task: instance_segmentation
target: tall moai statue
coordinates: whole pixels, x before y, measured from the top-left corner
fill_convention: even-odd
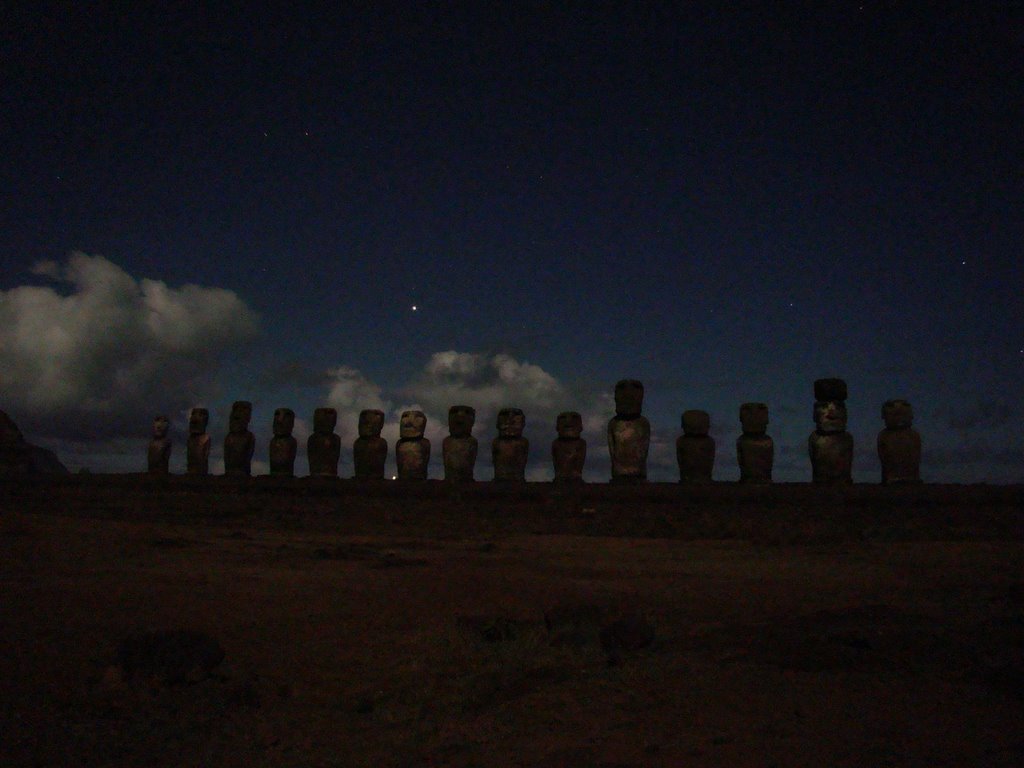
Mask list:
[[[450,406],[448,417],[450,435],[443,439],[442,449],[445,479],[451,481],[474,481],[474,469],[478,451],[478,441],[472,434],[472,429],[475,423],[475,408],[463,405]]]
[[[505,408],[500,410],[497,416],[497,429],[499,434],[492,442],[492,457],[495,481],[525,481],[525,471],[528,459],[529,443],[523,435],[525,424],[525,416],[523,410],[516,408]]]
[[[552,456],[554,467],[555,482],[582,482],[583,469],[585,463],[587,446],[586,441],[581,438],[583,425],[581,415],[577,412],[562,412],[557,416],[556,423],[557,438],[552,442]]]
[[[921,441],[919,433],[912,427],[913,419],[913,411],[910,403],[902,399],[887,400],[882,407],[882,417],[886,427],[878,434],[877,448],[881,466],[882,484],[909,484],[920,483]]]
[[[255,437],[248,428],[251,420],[252,410],[252,402],[244,401],[237,401],[233,404],[229,419],[229,434],[225,437],[224,448],[225,475],[244,476],[251,476],[251,462],[255,446]]]
[[[397,480],[427,480],[428,469],[431,447],[430,441],[424,437],[427,420],[425,414],[418,410],[407,410],[400,415],[400,438],[396,445]]]
[[[320,407],[315,409],[313,418],[314,430],[307,440],[307,453],[310,476],[337,477],[341,443],[340,438],[334,431],[337,423],[337,411],[333,408]]]
[[[710,417],[707,412],[700,410],[688,410],[683,412],[681,421],[684,434],[676,440],[677,461],[680,473],[680,483],[711,483],[716,447],[715,440],[709,436]]]
[[[385,467],[388,451],[387,441],[380,436],[384,425],[385,414],[382,410],[368,409],[360,412],[358,424],[359,435],[353,445],[353,454],[355,474],[355,479],[368,480],[380,480],[384,478]]]
[[[852,484],[853,438],[846,430],[847,422],[847,411],[845,403],[847,396],[847,386],[844,380],[832,378],[816,380],[814,386],[815,401],[813,414],[817,429],[810,435],[808,444],[814,483],[827,484]]]
[[[611,460],[611,483],[641,482],[646,480],[647,474],[646,465],[650,442],[650,426],[648,420],[641,415],[644,392],[643,384],[637,380],[621,380],[616,385],[614,394],[616,414],[608,423],[608,443]]]
[[[294,477],[294,467],[297,450],[297,442],[292,433],[294,427],[295,415],[293,410],[288,408],[279,408],[274,411],[273,426],[273,436],[270,441],[269,448],[269,457],[270,475]]]
[[[189,435],[186,446],[186,470],[188,474],[199,475],[207,475],[209,471],[209,459],[211,440],[210,436],[206,433],[209,417],[209,411],[205,408],[194,408],[190,411],[189,420]]]
[[[148,462],[148,473],[153,474],[168,474],[171,451],[171,442],[168,436],[169,421],[166,416],[161,415],[154,418],[147,456]]]
[[[772,438],[766,434],[769,417],[768,407],[765,403],[750,402],[741,404],[739,413],[742,432],[736,443],[737,457],[740,470],[740,482],[755,484],[771,483],[774,454],[774,444]]]

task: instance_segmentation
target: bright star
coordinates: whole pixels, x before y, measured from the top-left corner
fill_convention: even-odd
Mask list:
[[[417,305],[412,305],[411,308],[411,310],[415,312],[418,308]]]

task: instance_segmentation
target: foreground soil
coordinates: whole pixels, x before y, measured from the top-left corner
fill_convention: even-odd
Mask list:
[[[548,485],[454,488],[431,482],[412,488],[260,478],[245,482],[125,476],[2,482],[0,494],[0,765],[83,766],[1020,766],[1024,758],[1024,488],[924,486],[910,489],[718,486],[688,490],[679,486],[556,488]],[[162,649],[145,642],[167,637],[186,640]]]

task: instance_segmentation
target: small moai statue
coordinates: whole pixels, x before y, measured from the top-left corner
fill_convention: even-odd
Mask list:
[[[552,456],[556,482],[582,482],[582,475],[586,457],[587,443],[581,437],[583,427],[582,416],[577,412],[562,412],[556,418],[556,429],[558,436],[552,443]]]
[[[358,424],[359,435],[353,445],[353,453],[355,473],[355,478],[362,480],[382,480],[384,476],[388,447],[387,441],[380,436],[384,425],[385,414],[382,410],[368,409],[360,412]]]
[[[742,429],[742,433],[736,442],[737,456],[740,472],[740,483],[760,484],[771,483],[774,454],[774,444],[772,438],[766,434],[769,417],[768,407],[765,403],[749,402],[741,404],[739,413]]]
[[[812,466],[813,482],[821,484],[852,484],[853,437],[846,431],[847,421],[847,411],[845,403],[847,396],[847,385],[842,379],[821,379],[814,382],[815,401],[813,413],[817,429],[809,437],[809,453]]]
[[[716,447],[715,440],[709,436],[710,417],[707,412],[700,410],[688,410],[683,412],[681,421],[684,434],[677,439],[676,444],[677,460],[680,473],[680,483],[711,483]]]
[[[337,411],[333,408],[322,407],[315,409],[313,418],[314,430],[307,440],[307,454],[309,465],[310,476],[337,477],[341,443],[340,438],[334,431],[337,423]]]
[[[470,434],[475,423],[475,408],[463,405],[450,406],[448,417],[450,434],[443,440],[442,449],[445,479],[451,481],[474,481],[474,469],[478,451],[478,440]]]
[[[431,447],[430,441],[424,437],[427,420],[425,414],[418,410],[407,410],[400,415],[400,438],[396,445],[397,480],[426,480],[427,476]]]
[[[288,408],[279,408],[274,411],[273,426],[273,436],[270,441],[269,448],[270,475],[293,477],[295,460],[297,451],[297,442],[292,433],[294,427],[295,415],[293,410]]]
[[[207,475],[209,471],[209,458],[211,442],[211,437],[206,433],[209,417],[209,411],[205,408],[194,408],[190,411],[189,420],[189,435],[186,446],[187,458],[186,470],[188,474],[197,475]]]
[[[525,416],[523,410],[516,408],[505,408],[500,410],[497,416],[497,429],[499,434],[492,442],[492,457],[495,481],[513,481],[524,482],[530,442],[523,435],[525,424]]]
[[[922,482],[920,475],[921,450],[921,439],[919,433],[912,428],[913,412],[911,404],[903,399],[886,400],[882,408],[882,417],[886,426],[877,436],[877,449],[881,464],[882,484],[914,484]]]
[[[166,416],[161,415],[154,418],[152,426],[152,436],[148,448],[148,473],[153,474],[168,474],[171,451],[171,442],[168,436],[169,421]]]
[[[611,483],[642,482],[646,480],[647,470],[646,465],[650,442],[650,425],[647,419],[641,415],[644,390],[643,384],[637,380],[621,380],[616,385],[614,394],[616,414],[608,423],[608,443],[611,460]]]
[[[229,434],[225,437],[224,448],[225,475],[246,476],[251,475],[251,462],[254,451],[255,441],[254,435],[248,429],[252,413],[252,403],[247,401],[237,401],[233,404],[229,419]]]

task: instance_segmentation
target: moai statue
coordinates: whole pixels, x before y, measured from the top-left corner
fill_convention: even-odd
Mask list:
[[[269,455],[270,475],[294,477],[294,467],[297,449],[297,442],[292,433],[294,427],[295,415],[293,410],[288,408],[279,408],[274,411],[273,428],[273,436],[270,441],[269,448]]]
[[[497,418],[497,427],[499,434],[492,442],[492,457],[495,481],[525,481],[525,470],[528,458],[529,442],[522,434],[525,426],[525,416],[522,410],[517,408],[505,408],[499,411]]]
[[[647,476],[646,465],[650,442],[650,426],[648,421],[641,413],[644,390],[643,384],[637,380],[621,380],[615,385],[615,401],[616,415],[608,423],[608,443],[611,460],[611,483],[645,482]]]
[[[251,462],[255,445],[255,439],[252,433],[248,429],[252,413],[252,403],[247,401],[237,401],[233,404],[229,420],[229,432],[225,439],[224,446],[225,475],[247,476],[251,475]]]
[[[194,408],[190,411],[189,420],[189,436],[187,442],[187,473],[195,475],[207,475],[209,471],[209,459],[211,440],[210,436],[206,433],[209,417],[209,411],[205,408]]]
[[[310,476],[337,477],[341,443],[340,438],[334,431],[337,423],[337,411],[333,408],[315,408],[313,420],[314,432],[309,437],[307,443],[307,454],[309,465]]]
[[[426,480],[427,478],[431,446],[430,441],[424,437],[425,428],[427,422],[425,414],[418,410],[409,410],[402,413],[400,419],[400,438],[396,446],[396,452],[397,474],[398,480]]]
[[[736,443],[738,464],[740,468],[740,482],[756,484],[771,483],[774,453],[774,446],[772,438],[766,434],[769,417],[768,407],[765,403],[750,402],[740,405],[740,417],[742,432]]]
[[[169,422],[168,417],[160,415],[154,418],[152,429],[152,437],[148,447],[148,473],[153,474],[169,474],[169,462],[171,451],[171,442],[168,436]]]
[[[676,440],[677,458],[680,474],[680,483],[711,483],[715,457],[716,443],[709,435],[710,417],[707,412],[699,410],[687,410],[682,415],[682,427],[685,433]]]
[[[563,412],[558,415],[556,422],[556,428],[558,436],[552,443],[552,455],[556,482],[582,482],[582,475],[586,457],[587,443],[581,437],[583,425],[581,415],[577,412]]]
[[[442,449],[445,479],[451,481],[473,481],[475,463],[478,451],[478,440],[471,434],[475,421],[475,408],[462,405],[457,405],[450,408],[448,418],[450,435],[443,440]]]
[[[882,484],[909,484],[920,483],[921,439],[919,433],[912,428],[913,412],[911,404],[907,400],[898,399],[885,402],[882,408],[882,416],[886,427],[878,434],[877,449],[881,464]]]
[[[359,435],[353,445],[353,452],[355,472],[355,478],[365,480],[382,480],[384,476],[385,466],[388,450],[387,441],[380,436],[384,425],[385,413],[380,410],[361,410],[359,417],[358,427]]]
[[[846,431],[847,419],[846,401],[847,389],[845,381],[838,379],[819,379],[814,384],[815,401],[813,414],[817,428],[809,437],[809,452],[812,465],[813,482],[823,484],[852,484],[853,437]]]

